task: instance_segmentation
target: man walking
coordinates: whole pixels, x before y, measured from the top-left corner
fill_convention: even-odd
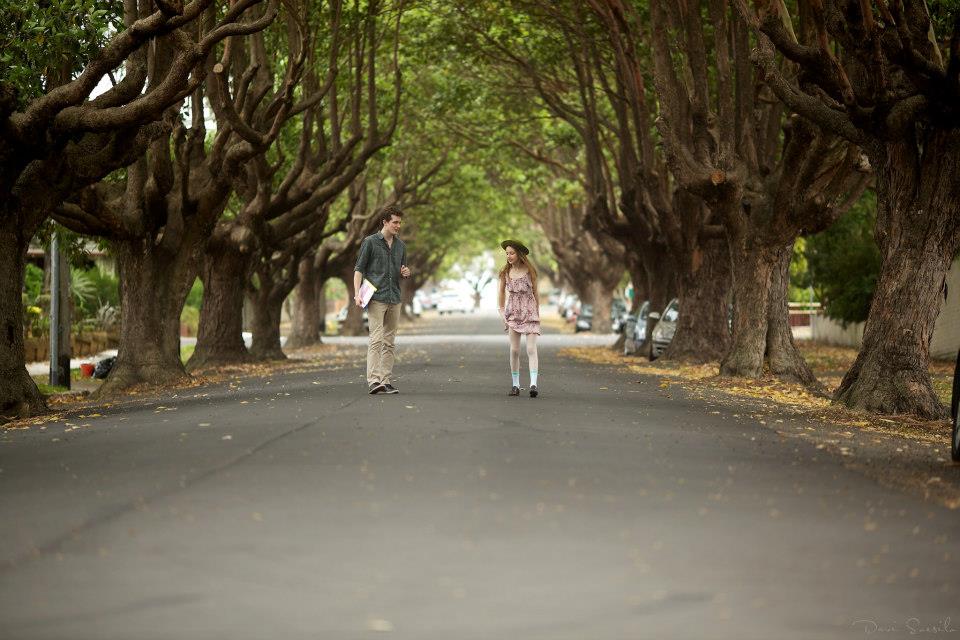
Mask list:
[[[355,267],[354,280],[355,302],[359,307],[363,307],[360,292],[363,279],[369,280],[376,289],[368,305],[369,343],[367,358],[367,379],[370,394],[384,393],[395,394],[400,391],[390,383],[394,361],[395,338],[400,312],[400,278],[408,278],[411,273],[406,264],[406,245],[397,237],[400,230],[403,213],[397,205],[388,205],[381,213],[382,230],[365,238],[362,242]]]

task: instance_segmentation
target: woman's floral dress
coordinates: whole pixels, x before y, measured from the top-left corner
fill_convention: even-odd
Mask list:
[[[529,273],[525,274],[519,278],[506,277],[506,290],[509,294],[504,313],[504,319],[508,328],[522,334],[535,334],[540,335],[540,322],[538,304],[533,292],[533,288]]]

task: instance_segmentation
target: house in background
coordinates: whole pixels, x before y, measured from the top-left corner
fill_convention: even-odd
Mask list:
[[[114,257],[109,254],[96,243],[91,241],[86,241],[84,245],[84,253],[86,256],[86,267],[97,266],[101,272],[116,275],[116,262]],[[27,256],[27,261],[46,271],[46,265],[49,254],[48,250],[37,244],[31,243],[28,249]]]

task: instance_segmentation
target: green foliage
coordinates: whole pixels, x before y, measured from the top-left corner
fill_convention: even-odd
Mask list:
[[[200,309],[203,297],[203,286],[200,278],[196,278],[186,299],[185,306],[192,307],[196,309]]]
[[[187,328],[188,334],[195,336],[198,332],[200,313],[199,308],[185,305],[181,313],[180,323]]]
[[[810,302],[812,282],[810,276],[809,265],[806,254],[807,243],[805,238],[799,237],[794,246],[789,271],[790,280],[788,290],[788,298],[790,302]]]
[[[87,272],[73,267],[70,274],[71,275],[70,288],[76,308],[80,310],[88,311],[96,299],[97,288],[91,276]]]
[[[47,329],[49,325],[49,320],[43,313],[43,309],[38,306],[26,304],[23,307],[23,324],[26,334],[35,337],[42,335]]]
[[[108,272],[101,271],[96,265],[87,269],[71,268],[71,285],[77,313],[80,319],[93,317],[101,306],[108,305],[115,307],[119,306],[119,282],[117,277]]]
[[[95,287],[95,294],[94,299],[99,305],[106,304],[116,307],[120,305],[119,286],[119,279],[113,274],[95,266],[84,271],[92,281]]]
[[[108,249],[108,242],[101,238],[92,238],[67,229],[51,220],[47,220],[40,227],[32,240],[40,245],[44,250],[49,252],[54,233],[58,236],[59,250],[67,256],[67,260],[70,266],[86,269],[92,264],[92,259],[89,251],[91,247],[95,247],[102,251]]]
[[[31,263],[27,263],[25,273],[24,291],[30,304],[34,304],[37,300],[42,292],[44,280],[44,274],[43,269]]]
[[[21,105],[49,91],[58,81],[63,82],[75,76],[104,44],[112,33],[122,28],[122,3],[106,0],[0,0],[0,85],[6,85],[14,90]]]
[[[188,295],[181,313],[180,323],[187,328],[189,335],[196,335],[199,327],[200,312],[203,296],[203,286],[201,281],[198,277],[194,282]]]
[[[876,193],[869,190],[854,207],[829,229],[808,239],[805,254],[809,264],[811,281],[817,291],[827,316],[845,324],[866,321],[880,271],[881,259],[873,234],[876,221]]]
[[[942,43],[942,50],[946,56],[949,56],[949,51],[946,45],[948,41],[955,20],[960,19],[960,0],[935,0],[928,3],[928,6],[935,35]]]

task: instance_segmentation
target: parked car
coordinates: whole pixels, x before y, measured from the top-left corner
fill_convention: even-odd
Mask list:
[[[432,302],[430,295],[422,290],[418,290],[414,295],[412,305],[415,315],[419,316],[423,310],[434,308]]]
[[[336,317],[338,325],[342,325],[346,321],[349,307],[352,302],[343,307],[338,313]],[[363,325],[365,330],[369,331],[369,320],[368,313],[365,309],[362,314]]]
[[[579,312],[580,303],[576,295],[572,294],[565,294],[559,299],[558,306],[558,312],[562,318],[569,320]]]
[[[575,332],[588,331],[592,330],[593,306],[590,304],[584,304],[581,309],[575,320]]]
[[[622,300],[616,299],[612,301],[611,312],[611,331],[615,333],[621,332],[625,326],[627,313],[626,307]],[[576,319],[575,326],[575,332],[586,331],[592,331],[593,309],[593,305],[587,304],[582,306],[581,310]]]
[[[436,309],[439,296],[435,287],[430,289],[431,290],[419,289],[415,295],[415,298],[419,298],[422,305],[423,309]]]
[[[456,313],[464,313],[472,312],[474,308],[474,303],[466,296],[456,292],[446,292],[441,294],[437,303],[437,310],[440,315]]]
[[[641,305],[636,314],[627,314],[624,326],[625,339],[624,344],[624,355],[630,355],[636,352],[645,339],[646,335],[647,322],[650,308],[650,301],[644,301]]]
[[[678,299],[674,298],[668,304],[663,313],[656,316],[658,320],[651,335],[649,358],[652,361],[659,357],[666,349],[672,341],[677,328],[677,322],[679,318],[679,303]],[[653,312],[649,315],[653,316]]]
[[[624,332],[629,311],[624,301],[620,299],[613,299],[611,307],[611,328],[614,333],[622,333]]]
[[[951,454],[954,461],[960,462],[960,416],[957,415],[960,413],[960,353],[959,351],[953,379],[952,396],[951,400],[952,432],[952,437]]]

